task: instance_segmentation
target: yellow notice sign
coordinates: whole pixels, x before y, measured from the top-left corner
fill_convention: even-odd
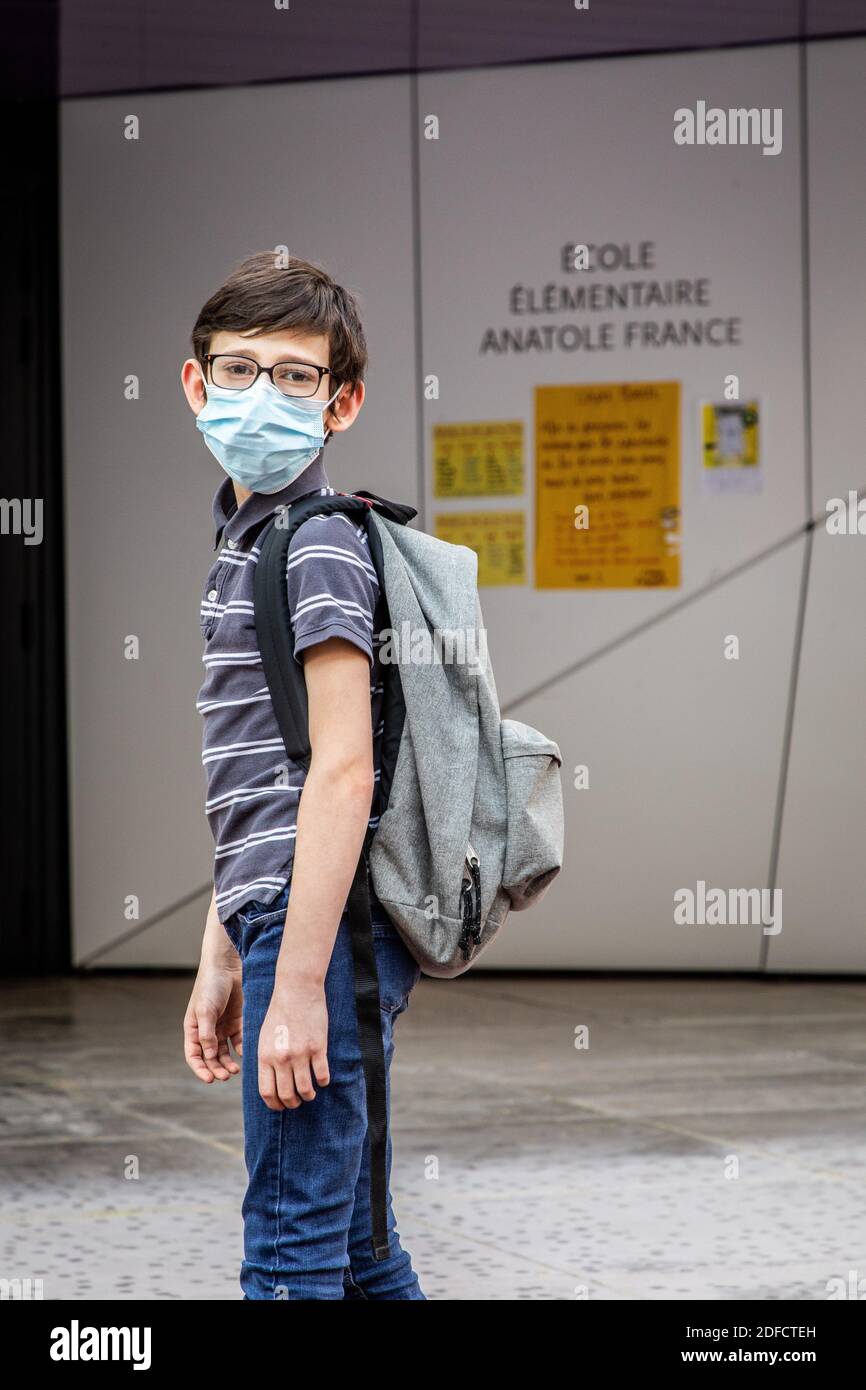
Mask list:
[[[439,513],[434,519],[434,535],[451,543],[464,545],[476,551],[478,558],[478,586],[509,585],[526,583],[525,548],[525,513],[521,510],[492,511],[460,512]]]
[[[680,583],[680,382],[667,382],[536,387],[536,526],[535,581],[538,588],[606,589],[642,587],[677,587]]]
[[[523,420],[434,425],[433,431],[434,477],[434,497],[520,495],[524,488],[524,469]]]

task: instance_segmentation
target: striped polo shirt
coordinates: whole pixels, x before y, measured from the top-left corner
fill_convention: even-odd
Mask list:
[[[304,768],[287,759],[266,683],[256,637],[253,596],[259,536],[273,514],[312,492],[332,494],[320,457],[284,489],[271,495],[253,494],[238,509],[231,479],[226,478],[215,495],[213,510],[218,555],[205,584],[200,616],[205,674],[196,705],[203,717],[203,763],[206,774],[206,811],[215,842],[214,883],[221,922],[252,900],[270,904],[290,878]],[[296,660],[303,649],[337,635],[353,643],[369,657],[371,677],[371,721],[375,783],[369,825],[377,825],[381,738],[382,675],[379,656],[383,623],[379,587],[364,527],[343,514],[308,518],[292,536],[287,556],[287,586]]]

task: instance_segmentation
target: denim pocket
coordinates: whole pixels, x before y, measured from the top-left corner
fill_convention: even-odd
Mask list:
[[[284,919],[286,915],[289,897],[289,885],[287,884],[280,891],[274,900],[268,903],[257,900],[248,900],[236,914],[237,918],[245,928],[267,925],[280,917]]]
[[[244,928],[260,927],[268,925],[275,921],[285,919],[287,910],[285,905],[277,909],[270,906],[264,907],[259,905],[255,910],[251,907],[236,914]]]
[[[379,988],[380,1010],[394,1018],[408,1007],[409,997],[420,977],[420,967],[395,930],[393,936],[374,937]]]

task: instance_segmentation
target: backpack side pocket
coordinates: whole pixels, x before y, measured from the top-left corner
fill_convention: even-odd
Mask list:
[[[515,720],[503,719],[500,726],[507,804],[507,833],[502,885],[510,900],[512,910],[522,910],[538,902],[562,867],[564,840],[564,815],[560,768],[562,760],[558,745],[532,727]]]

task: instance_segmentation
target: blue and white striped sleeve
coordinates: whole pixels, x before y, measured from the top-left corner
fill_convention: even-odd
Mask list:
[[[365,652],[372,667],[374,613],[379,591],[377,576],[371,560],[365,531],[347,516],[338,513],[308,518],[293,535],[288,548],[287,575],[289,609],[294,635],[294,655],[297,661],[302,650],[334,636],[345,638]]]

